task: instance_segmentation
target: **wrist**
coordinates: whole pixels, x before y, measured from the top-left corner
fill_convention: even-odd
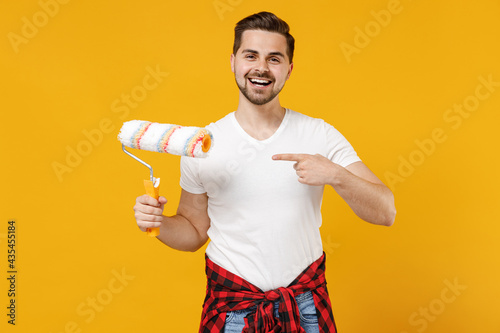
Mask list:
[[[342,173],[346,171],[345,168],[344,168],[337,164],[332,162],[332,166],[330,170],[327,184],[328,184],[333,187],[336,187],[341,185],[342,181]]]

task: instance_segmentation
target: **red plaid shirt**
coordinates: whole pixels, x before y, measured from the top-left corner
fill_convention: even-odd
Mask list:
[[[306,333],[300,325],[299,311],[294,296],[308,291],[312,292],[318,317],[319,331],[323,333],[336,333],[336,328],[326,285],[325,274],[325,253],[307,268],[287,287],[264,292],[252,284],[214,263],[206,255],[207,292],[203,308],[202,318],[199,333],[218,333],[223,331],[227,312],[246,309],[257,305],[256,311],[249,314],[245,319],[245,326],[242,333],[251,333],[283,332],[292,333]],[[279,301],[279,318],[274,318],[274,301]]]

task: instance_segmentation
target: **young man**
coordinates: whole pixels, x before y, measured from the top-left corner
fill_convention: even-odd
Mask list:
[[[231,67],[240,91],[238,109],[206,127],[212,131],[216,143],[206,159],[181,158],[181,181],[182,192],[177,214],[170,217],[163,216],[163,208],[167,200],[162,196],[158,201],[146,195],[138,197],[134,209],[138,226],[144,231],[151,227],[160,227],[159,239],[167,245],[178,250],[195,251],[211,239],[206,251],[208,285],[199,332],[336,332],[324,275],[325,260],[319,229],[321,222],[320,209],[324,186],[331,185],[359,217],[370,223],[389,226],[393,224],[395,213],[393,194],[360,160],[351,145],[337,130],[322,120],[312,118],[282,107],[279,101],[279,94],[291,74],[293,67],[294,40],[286,23],[271,13],[262,12],[243,19],[236,25]]]

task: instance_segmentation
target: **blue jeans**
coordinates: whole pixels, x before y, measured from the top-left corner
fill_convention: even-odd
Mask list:
[[[318,320],[316,310],[312,294],[310,291],[297,295],[295,298],[299,309],[300,317],[300,326],[308,333],[319,333]],[[247,314],[255,310],[255,307],[247,309],[227,312],[226,316],[226,320],[223,333],[241,333],[245,325],[244,319]],[[278,302],[274,302],[275,317],[278,317]]]

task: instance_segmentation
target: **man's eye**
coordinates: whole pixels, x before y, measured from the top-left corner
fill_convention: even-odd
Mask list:
[[[279,63],[280,62],[278,58],[271,58],[270,61],[272,62]]]
[[[256,57],[253,55],[248,55],[244,58],[250,59],[254,59]]]

